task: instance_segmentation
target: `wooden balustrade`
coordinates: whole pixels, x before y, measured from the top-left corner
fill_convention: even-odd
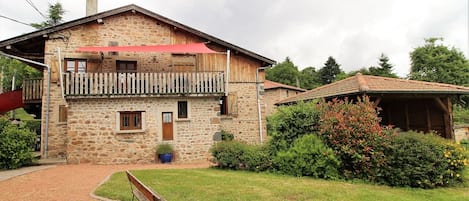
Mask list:
[[[30,103],[41,102],[42,100],[43,80],[39,78],[40,79],[27,79],[23,80],[23,93],[22,91],[23,101],[25,103]]]
[[[64,93],[66,97],[77,96],[104,96],[137,95],[206,95],[223,94],[225,91],[225,77],[223,72],[159,72],[119,73],[113,72],[111,73],[68,73],[64,74]]]

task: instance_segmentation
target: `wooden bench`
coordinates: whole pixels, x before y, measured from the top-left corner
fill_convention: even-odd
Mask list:
[[[129,181],[132,194],[132,201],[133,201],[135,197],[137,200],[142,201],[163,201],[165,200],[150,189],[150,188],[146,186],[127,170],[126,173],[127,177]]]

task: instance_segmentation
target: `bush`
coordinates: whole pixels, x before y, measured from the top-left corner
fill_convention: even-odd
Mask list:
[[[316,109],[316,102],[310,102],[306,103],[300,102],[296,105],[288,106],[283,106],[279,107],[277,112],[269,118],[267,123],[269,131],[268,132],[271,137],[269,144],[269,148],[271,152],[274,157],[277,152],[282,150],[286,150],[291,147],[295,140],[303,135],[307,134],[312,133],[318,130],[317,124],[319,120],[318,113]]]
[[[0,169],[14,169],[26,165],[30,164],[33,160],[33,152],[32,148],[34,144],[37,136],[30,131],[31,130],[18,128],[17,126],[9,124],[8,120],[0,117]]]
[[[326,145],[333,149],[342,162],[342,167],[341,171],[346,178],[357,178],[372,181],[378,180],[381,175],[382,168],[387,165],[387,161],[384,151],[390,144],[392,130],[382,128],[379,123],[380,119],[376,110],[372,102],[366,96],[354,102],[346,100],[341,100],[335,99],[329,102],[322,102],[318,104],[320,120],[319,124],[320,130],[319,132]]]
[[[210,150],[214,159],[214,161],[217,165],[220,168],[237,170],[242,168],[241,163],[242,165],[242,161],[241,158],[244,152],[245,146],[245,145],[240,142],[236,141],[223,141],[215,144]]]
[[[275,160],[275,164],[280,172],[296,176],[310,176],[318,178],[334,179],[339,178],[339,173],[338,169],[340,166],[340,162],[334,154],[333,150],[325,146],[318,136],[314,134],[309,134],[303,136],[295,141],[292,147],[287,151],[279,151]]]
[[[36,119],[34,120],[27,120],[23,121],[24,123],[23,127],[27,129],[28,129],[34,133],[39,134],[40,134],[41,130],[41,120],[36,120]]]
[[[389,165],[386,169],[384,181],[389,185],[394,186],[402,186],[424,188],[434,188],[440,186],[447,186],[463,181],[462,177],[464,168],[468,162],[463,149],[456,144],[446,140],[437,135],[412,132],[408,132],[400,134],[393,139],[392,145],[387,154],[389,158]]]
[[[224,141],[232,141],[234,139],[234,135],[231,133],[225,132],[227,131],[222,130],[221,133],[221,140]]]
[[[211,148],[211,152],[215,162],[219,168],[239,170],[242,169],[242,170],[259,171],[264,171],[270,169],[272,163],[270,157],[268,150],[265,146],[257,145],[249,145],[236,141],[223,141],[216,144]]]
[[[460,141],[461,146],[467,150],[465,151],[469,151],[469,140],[468,139],[464,139]]]
[[[271,169],[272,165],[272,160],[270,156],[269,151],[267,146],[259,145],[245,145],[244,148],[243,153],[241,156],[241,161],[243,169],[244,169],[257,172],[264,171]]]

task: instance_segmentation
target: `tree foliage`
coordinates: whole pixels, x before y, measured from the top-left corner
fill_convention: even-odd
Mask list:
[[[24,79],[31,78],[38,78],[42,77],[42,73],[40,71],[28,66],[20,61],[0,56],[0,66],[2,77],[2,81],[3,91],[11,91],[12,79],[14,75],[14,73],[16,69],[15,83],[15,89],[17,89],[21,88]]]
[[[333,57],[329,56],[325,64],[324,63],[324,67],[319,70],[319,74],[320,76],[321,82],[323,85],[332,83],[333,82],[336,80],[337,75],[338,75],[343,72],[342,71],[340,68],[340,66],[335,60]]]
[[[42,29],[47,27],[56,25],[62,22],[63,17],[62,17],[65,12],[61,3],[58,2],[54,4],[49,4],[48,13],[48,18],[44,21],[40,23],[31,23],[31,27],[32,26],[37,29]]]
[[[383,54],[382,53],[378,59],[378,66],[371,66],[368,68],[364,67],[357,71],[352,71],[348,73],[348,76],[353,76],[357,74],[358,73],[360,73],[364,75],[369,75],[386,77],[397,78],[398,76],[394,73],[392,72],[393,68],[393,65],[389,63],[389,58],[385,55]]]
[[[425,45],[414,49],[410,54],[411,62],[411,71],[409,77],[409,79],[452,84],[459,85],[469,85],[469,63],[462,52],[454,48],[450,48],[442,44],[437,44],[437,41],[442,41],[442,38],[429,38],[425,40]]]
[[[298,68],[296,67],[289,57],[287,57],[284,61],[267,70],[266,73],[266,79],[284,84],[293,86],[297,86],[297,85],[299,74]]]
[[[300,87],[308,90],[321,86],[321,82],[319,72],[313,67],[307,67],[300,72]]]

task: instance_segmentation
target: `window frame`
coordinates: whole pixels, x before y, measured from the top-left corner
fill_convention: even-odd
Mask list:
[[[144,130],[145,122],[145,112],[143,111],[120,111],[118,112],[117,113],[117,130],[123,132],[142,131]],[[124,126],[126,120],[127,121],[128,121],[128,126]],[[136,122],[137,120],[138,124],[137,126]],[[128,118],[127,120],[124,119]]]
[[[69,58],[65,58],[64,61],[65,65],[64,66],[64,72],[75,73],[86,73],[88,69],[87,70],[88,66],[87,59]],[[80,62],[84,62],[85,66],[83,71],[79,71],[79,66]],[[75,70],[71,71],[69,69],[68,62],[73,62],[74,64],[73,69]]]
[[[177,118],[180,119],[188,119],[189,117],[188,105],[188,101],[178,101],[177,104],[177,108],[178,110],[177,114],[178,114]]]

